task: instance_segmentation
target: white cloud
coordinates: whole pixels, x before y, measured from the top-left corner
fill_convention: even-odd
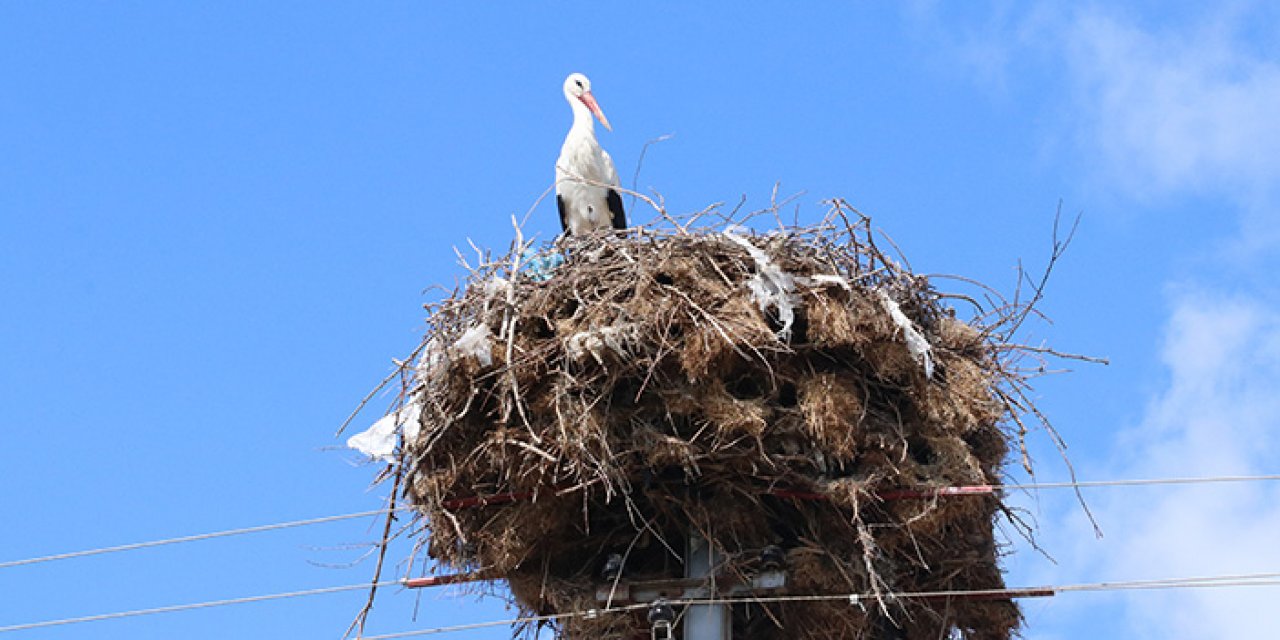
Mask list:
[[[1205,215],[1221,218],[1224,211],[1241,229],[1234,250],[1252,254],[1280,243],[1280,116],[1280,13],[1265,3],[1206,3],[1175,11],[1157,3],[1144,16],[1134,5],[1122,10],[1109,3],[1078,6],[992,2],[985,11],[957,10],[958,5],[921,0],[909,5],[908,16],[918,33],[944,55],[939,58],[1003,100],[1012,92],[1031,97],[1041,123],[1044,153],[1082,169],[1093,186],[1142,204],[1180,203],[1193,195],[1221,205]]]
[[[944,3],[917,4],[913,18],[953,63],[998,95],[1033,85],[1046,141],[1055,157],[1071,154],[1086,169],[1091,187],[1111,190],[1155,215],[1191,200],[1212,204],[1205,223],[1187,231],[1194,234],[1238,220],[1237,250],[1245,250],[1247,270],[1217,269],[1235,255],[1219,251],[1197,276],[1201,288],[1175,289],[1160,357],[1168,376],[1148,401],[1136,425],[1110,436],[1111,459],[1090,459],[1087,452],[1072,451],[1082,479],[1197,476],[1277,473],[1280,462],[1280,307],[1262,298],[1223,292],[1274,286],[1251,273],[1275,262],[1274,246],[1280,238],[1280,41],[1280,13],[1262,4],[1202,4],[1188,10],[1157,4],[1143,17],[1137,7],[996,4],[989,16],[955,18]],[[1079,508],[1065,495],[1045,493],[1032,509],[1039,519],[1041,542],[1059,563],[1053,566],[1029,550],[1015,555],[1010,584],[1024,585],[1280,572],[1280,482],[1097,489],[1087,495],[1107,537],[1097,541]],[[1279,587],[1062,594],[1044,601],[1026,601],[1029,637],[1223,638],[1272,637],[1280,626]]]
[[[1131,194],[1144,197],[1193,193],[1227,193],[1238,204],[1254,207],[1259,199],[1271,198],[1280,174],[1280,68],[1280,61],[1267,58],[1241,34],[1252,15],[1228,13],[1158,30],[1146,30],[1096,9],[1078,12],[1066,32],[1063,48],[1074,85],[1073,108],[1079,111],[1079,138],[1086,151],[1093,149],[1100,153],[1105,173]]]
[[[1094,471],[1100,477],[1174,477],[1274,473],[1280,443],[1280,312],[1259,302],[1200,292],[1182,292],[1177,296],[1161,357],[1169,373],[1167,386],[1151,400],[1139,425],[1116,436],[1115,462]],[[1102,540],[1092,539],[1075,514],[1052,524],[1048,542],[1062,562],[1047,581],[1120,580],[1280,572],[1280,486],[1272,482],[1113,489],[1095,494],[1091,502],[1107,536]],[[1280,625],[1276,586],[1184,590],[1117,592],[1106,596],[1125,619],[1112,621],[1118,636],[1140,638],[1269,637]],[[1029,628],[1030,637],[1053,631],[1056,624],[1075,625],[1086,610],[1067,604],[1069,620],[1043,620],[1045,629]]]

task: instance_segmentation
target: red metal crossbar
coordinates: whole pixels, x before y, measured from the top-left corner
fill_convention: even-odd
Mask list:
[[[954,593],[946,595],[919,595],[915,596],[908,594],[899,597],[927,600],[994,600],[1010,598],[1049,597],[1056,595],[1056,591],[1052,589],[1040,588],[1029,588],[1025,589],[1001,589],[984,592],[968,593]]]
[[[449,574],[405,579],[400,583],[407,588],[421,588],[495,579],[499,577],[488,572],[480,571],[467,573]]]

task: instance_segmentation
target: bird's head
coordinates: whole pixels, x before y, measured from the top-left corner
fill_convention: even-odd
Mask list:
[[[567,99],[571,104],[580,103],[586,107],[590,113],[594,115],[606,129],[611,131],[611,126],[602,111],[592,93],[590,80],[582,73],[571,73],[564,82],[564,93]]]

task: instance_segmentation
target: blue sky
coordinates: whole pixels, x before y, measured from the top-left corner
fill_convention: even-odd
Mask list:
[[[1280,447],[1280,301],[1274,281],[1280,231],[1280,10],[1267,3],[1233,2],[1211,8],[1144,2],[1083,4],[1070,8],[1012,3],[808,3],[801,7],[745,3],[526,3],[481,10],[424,3],[41,3],[0,4],[0,311],[1,560],[375,508],[383,490],[368,488],[374,471],[331,436],[348,411],[418,341],[427,286],[457,281],[453,246],[507,247],[513,215],[522,216],[546,188],[570,117],[559,86],[569,71],[587,72],[615,131],[599,133],[629,184],[645,141],[675,134],[649,149],[637,187],[660,192],[677,213],[742,198],[763,207],[775,183],[800,206],[801,220],[817,220],[823,198],[842,196],[876,219],[920,272],[964,274],[1010,292],[1018,262],[1039,269],[1048,255],[1054,208],[1084,215],[1076,241],[1055,273],[1044,308],[1053,321],[1028,327],[1025,339],[1113,360],[1040,381],[1039,400],[1071,445],[1072,460],[1085,479],[1273,472]],[[371,562],[355,564],[378,531],[369,520],[0,570],[0,625],[359,582],[371,575]],[[1047,493],[1028,501],[1056,564],[1023,549],[1009,560],[1011,584],[1032,584],[1279,571],[1280,493],[1274,485],[1097,490],[1090,495],[1108,538],[1095,541],[1070,497]],[[1028,638],[1254,637],[1280,622],[1273,589],[1067,595],[1028,604]],[[350,593],[15,633],[13,638],[336,637],[364,597]],[[500,603],[450,591],[415,594],[390,591],[378,603],[369,631],[379,633],[508,617]],[[544,200],[524,230],[548,239],[559,230],[554,205]],[[1066,476],[1047,439],[1033,443],[1044,480]],[[452,637],[500,637],[493,630]]]

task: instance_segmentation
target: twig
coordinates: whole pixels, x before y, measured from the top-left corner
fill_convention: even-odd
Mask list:
[[[1062,204],[1060,200],[1054,218],[1052,237],[1052,248],[1049,260],[1038,282],[1032,284],[1032,299],[1022,306],[1022,313],[1013,316],[1011,324],[1004,334],[1009,337],[1014,336],[1028,316],[1035,310],[1037,305],[1043,298],[1049,278],[1056,264],[1073,240],[1083,214],[1077,214],[1065,238],[1061,238],[1059,234]]]
[[[367,618],[373,607],[382,571],[389,542],[392,524],[395,520],[396,502],[405,467],[397,464],[392,490],[390,496],[390,502],[380,542],[378,546],[378,558],[371,584],[367,601],[342,636],[344,640],[349,637],[353,631],[357,631],[357,637],[363,636]]]
[[[425,347],[428,341],[424,340],[402,361],[397,363],[396,369],[386,377],[366,395],[342,423],[335,433],[335,438],[341,435],[345,429],[363,409],[371,399],[398,375],[404,372],[407,367],[413,362]]]
[[[632,181],[631,189],[634,193],[637,188],[638,178],[641,172],[646,154],[650,146],[672,139],[675,133],[669,133],[649,140],[644,144],[638,158]],[[633,194],[627,209],[633,208],[636,198]]]

